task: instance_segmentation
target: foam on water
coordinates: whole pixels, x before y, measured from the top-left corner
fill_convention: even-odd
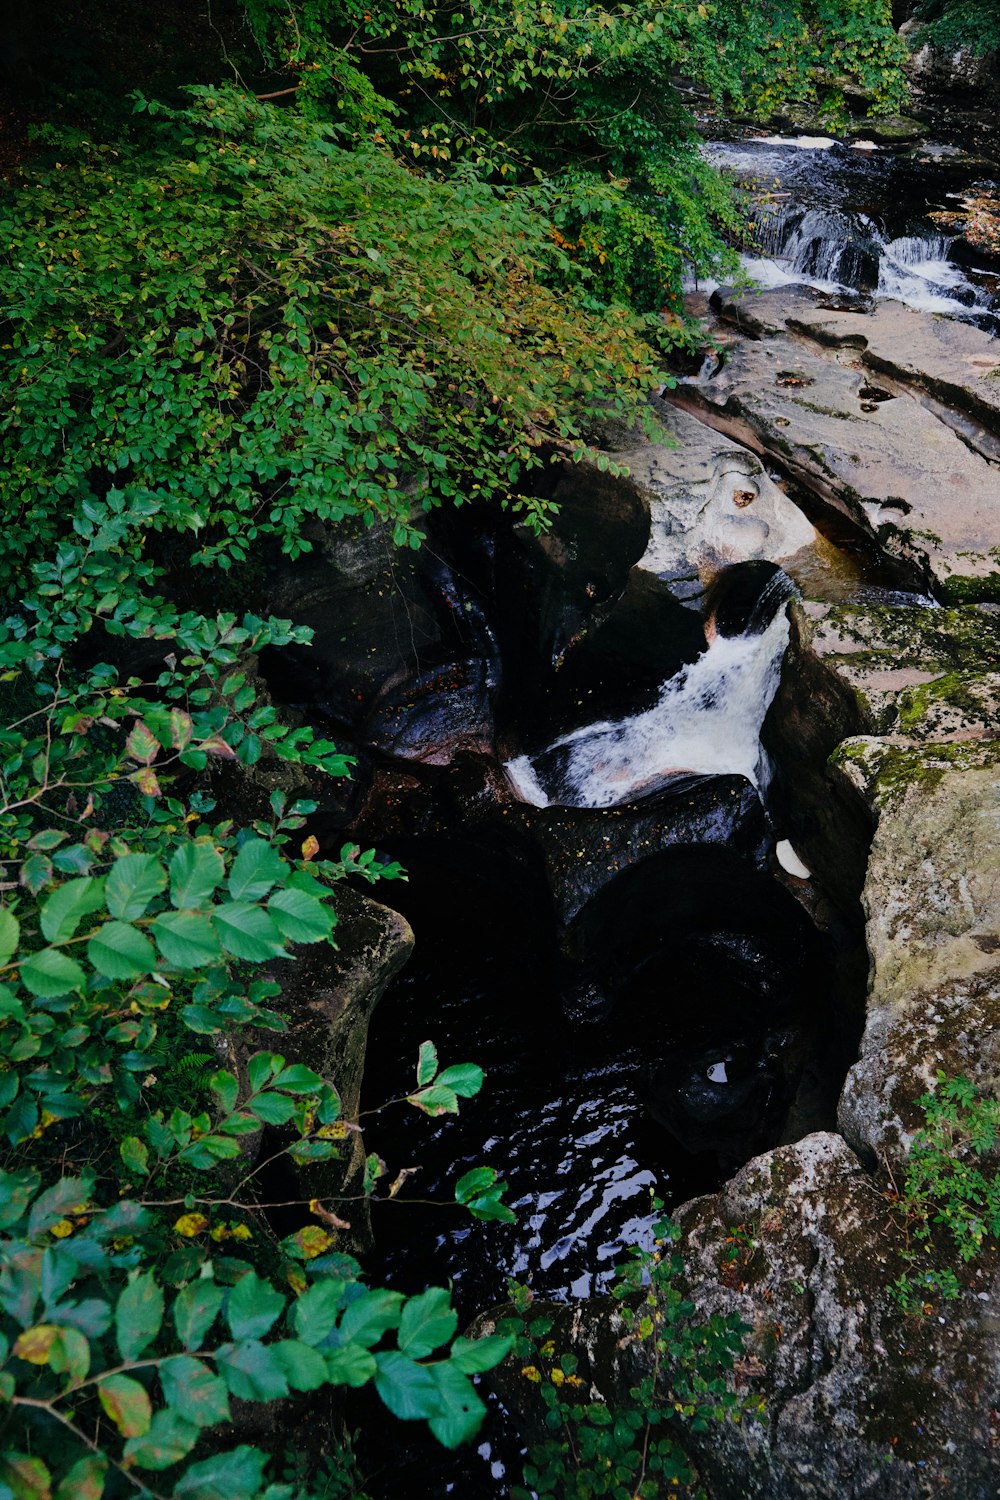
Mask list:
[[[777,135],[729,143],[708,143],[704,149],[708,160],[732,172],[757,194],[762,183],[768,188],[756,211],[756,248],[741,258],[744,269],[758,286],[767,289],[803,284],[826,294],[858,293],[879,300],[896,300],[918,311],[971,321],[995,332],[1000,306],[995,289],[952,260],[952,240],[940,234],[930,221],[934,204],[940,201],[941,183],[923,176],[929,170],[894,160],[891,153],[877,151],[875,142],[854,142],[855,150],[824,137],[784,137]],[[881,211],[890,190],[894,196],[892,214]],[[880,201],[879,213],[871,217],[871,202]]]
[[[813,137],[809,136],[785,137],[778,135],[759,137],[760,144],[781,147],[786,147],[801,150],[829,150],[837,144],[836,139],[829,137]]]
[[[520,798],[536,806],[564,805],[597,808],[619,804],[653,789],[672,773],[741,774],[756,786],[767,780],[767,773],[759,737],[763,721],[778,685],[789,629],[786,611],[781,607],[763,633],[715,638],[703,655],[664,684],[655,707],[634,717],[588,725],[560,739],[536,757],[521,756],[507,763],[507,776]]]

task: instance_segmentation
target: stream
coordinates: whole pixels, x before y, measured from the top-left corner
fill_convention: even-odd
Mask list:
[[[645,546],[624,491],[607,505],[608,530],[586,538],[566,506],[553,541],[540,548],[503,523],[475,555],[453,534],[434,537],[434,586],[392,578],[414,652],[421,651],[419,690],[402,685],[395,700],[423,730],[437,712],[460,726],[453,746],[400,753],[400,731],[360,734],[358,797],[329,826],[404,863],[410,883],[373,892],[407,916],[418,936],[414,955],[376,1008],[368,1042],[364,1110],[410,1091],[419,1043],[433,1038],[444,1065],[475,1060],[486,1069],[485,1087],[454,1119],[393,1108],[370,1118],[364,1144],[384,1159],[389,1182],[402,1167],[414,1171],[396,1200],[373,1203],[372,1279],[411,1292],[450,1281],[462,1319],[506,1300],[508,1278],[530,1284],[537,1297],[577,1299],[605,1292],[629,1245],[649,1245],[656,1210],[713,1190],[753,1154],[834,1124],[837,1095],[860,1038],[866,964],[861,906],[812,878],[789,837],[772,721],[784,683],[790,600],[934,608],[919,577],[837,516],[758,593],[762,609],[735,630],[704,634],[698,585],[638,582],[630,570]],[[1000,332],[1000,269],[938,229],[930,215],[986,175],[984,165],[945,145],[902,151],[817,138],[760,137],[705,148],[755,194],[756,244],[742,262],[759,287],[808,286],[851,307],[894,301],[992,333]],[[414,1429],[409,1445],[360,1449],[372,1496],[503,1497],[518,1449],[495,1402],[476,1455],[448,1456]],[[515,1225],[476,1224],[449,1202],[458,1176],[483,1164],[505,1177]],[[341,734],[344,709],[329,706],[330,732]]]
[[[710,161],[731,173],[752,195],[754,248],[741,257],[746,272],[758,286],[808,285],[827,292],[854,294],[874,300],[895,300],[924,313],[945,315],[1000,333],[1000,268],[965,245],[955,233],[944,233],[931,215],[953,207],[967,189],[990,178],[992,168],[951,146],[928,144],[901,154],[867,141],[846,145],[828,137],[762,137],[737,143],[713,143],[705,148]]]

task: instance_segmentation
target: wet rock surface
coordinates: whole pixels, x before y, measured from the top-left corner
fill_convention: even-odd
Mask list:
[[[915,583],[931,580],[954,597],[971,591],[987,598],[1000,589],[1000,565],[993,553],[1000,501],[996,470],[912,396],[873,395],[864,371],[844,365],[785,333],[731,346],[720,370],[710,378],[691,384],[674,397],[714,426],[768,456],[823,506],[829,507],[874,539],[882,552],[910,569]]]

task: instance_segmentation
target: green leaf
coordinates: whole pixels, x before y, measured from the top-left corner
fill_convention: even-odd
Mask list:
[[[394,1415],[403,1420],[426,1419],[441,1414],[441,1404],[438,1388],[431,1371],[397,1350],[389,1350],[375,1356],[376,1367],[375,1386],[382,1401]]]
[[[473,1097],[480,1091],[484,1078],[483,1070],[479,1066],[472,1064],[461,1064],[451,1066],[438,1074],[435,1082],[436,1086],[449,1088],[459,1097]]]
[[[323,1082],[322,1078],[312,1070],[302,1064],[295,1064],[282,1069],[274,1079],[273,1087],[283,1090],[290,1094],[299,1095],[316,1093],[322,1086]]]
[[[224,1290],[208,1279],[200,1279],[190,1283],[180,1291],[174,1303],[173,1314],[176,1331],[183,1346],[188,1350],[198,1350],[220,1310],[224,1299]]]
[[[321,1343],[332,1331],[344,1299],[345,1284],[337,1278],[315,1282],[297,1298],[292,1307],[292,1322],[299,1339],[314,1346]]]
[[[267,1282],[263,1280],[251,1269],[241,1277],[230,1291],[226,1308],[226,1317],[235,1340],[260,1338],[270,1329],[284,1309],[286,1299]]]
[[[219,1100],[221,1109],[228,1114],[233,1110],[236,1104],[239,1092],[239,1084],[237,1078],[231,1073],[225,1070],[218,1070],[209,1077],[209,1087]]]
[[[403,1297],[401,1293],[381,1288],[368,1291],[350,1303],[343,1314],[339,1331],[343,1339],[369,1347],[375,1344],[386,1330],[399,1326]]]
[[[108,921],[87,942],[87,957],[98,973],[112,979],[129,980],[151,973],[156,968],[156,955],[152,944],[147,937],[134,926],[118,921]]]
[[[304,943],[313,943],[327,939],[331,933],[335,924],[334,914],[324,903],[297,889],[285,889],[274,894],[267,903],[267,910],[285,941]]]
[[[163,912],[152,921],[151,928],[163,958],[174,967],[184,970],[204,968],[222,960],[222,952],[215,929],[207,916],[189,911]]]
[[[20,926],[17,918],[8,909],[0,907],[0,964],[6,964],[17,949],[20,936]]]
[[[190,1466],[173,1487],[174,1500],[238,1500],[244,1496],[256,1496],[263,1485],[268,1455],[250,1446],[242,1445],[234,1449],[214,1455]]]
[[[491,1192],[470,1200],[467,1206],[472,1216],[478,1220],[511,1223],[516,1221],[516,1216],[512,1209],[500,1201],[499,1194],[506,1190],[507,1184],[502,1183]]]
[[[402,1311],[397,1340],[400,1349],[414,1359],[421,1359],[448,1341],[454,1333],[458,1322],[457,1314],[451,1305],[450,1292],[441,1288],[430,1288],[423,1293],[408,1299]]]
[[[108,1465],[107,1459],[102,1454],[88,1454],[73,1465],[65,1475],[55,1491],[54,1500],[100,1500],[103,1494]]]
[[[438,1067],[438,1057],[434,1043],[428,1040],[421,1043],[419,1049],[417,1071],[417,1081],[419,1086],[429,1084],[436,1074]]]
[[[216,1358],[217,1367],[225,1380],[231,1394],[240,1400],[269,1401],[280,1399],[288,1394],[289,1384],[281,1363],[270,1347],[255,1340],[246,1340],[234,1345],[224,1346],[218,1351]]]
[[[431,1416],[429,1425],[432,1432],[445,1447],[455,1448],[474,1437],[480,1426],[486,1409],[467,1377],[458,1370],[450,1360],[430,1366],[431,1377],[436,1387],[440,1403],[440,1414]]]
[[[42,932],[48,943],[62,943],[73,937],[80,922],[85,916],[104,905],[104,880],[85,876],[79,879],[68,881],[53,892],[42,905],[40,911],[40,923]]]
[[[292,1099],[285,1095],[270,1092],[261,1094],[247,1104],[247,1108],[264,1124],[279,1125],[287,1123],[295,1114],[295,1105]]]
[[[169,864],[171,902],[175,908],[182,909],[204,907],[224,878],[225,868],[223,857],[211,843],[204,841],[193,841],[182,845],[174,852]]]
[[[159,861],[151,855],[136,853],[117,858],[105,881],[105,897],[109,911],[114,918],[125,921],[133,921],[143,916],[150,902],[165,888],[167,881],[166,873]]]
[[[284,1057],[278,1054],[273,1054],[266,1052],[259,1052],[252,1055],[248,1063],[248,1081],[251,1092],[255,1093],[284,1066]]]
[[[92,1173],[76,1178],[63,1178],[39,1195],[32,1207],[28,1219],[28,1238],[34,1238],[71,1214],[85,1210],[93,1193],[94,1179]]]
[[[152,1272],[134,1274],[119,1296],[115,1311],[115,1327],[118,1347],[124,1362],[132,1362],[142,1353],[157,1335],[162,1323],[164,1307],[163,1293],[157,1284]]]
[[[408,1097],[409,1102],[431,1116],[437,1116],[443,1113],[458,1113],[459,1109],[457,1096],[453,1090],[435,1083]]]
[[[460,1178],[455,1187],[455,1199],[462,1204],[466,1204],[485,1190],[493,1187],[497,1181],[497,1173],[494,1169],[487,1167],[476,1167],[467,1172]]]
[[[148,1172],[148,1149],[141,1140],[134,1136],[127,1136],[120,1142],[119,1153],[126,1168],[131,1172],[140,1176],[145,1176]]]
[[[99,1383],[98,1390],[101,1406],[117,1427],[122,1436],[128,1438],[144,1436],[150,1429],[152,1410],[148,1393],[139,1382],[123,1374],[117,1374],[108,1377]]]
[[[89,1372],[91,1353],[89,1340],[75,1327],[62,1326],[50,1352],[49,1363],[52,1370],[59,1374],[64,1373],[68,1374],[73,1382],[83,1381]],[[74,1309],[62,1309],[61,1314],[73,1315]]]
[[[295,1339],[285,1339],[272,1343],[269,1347],[280,1362],[292,1389],[307,1392],[317,1389],[329,1382],[326,1360],[317,1350],[305,1342]]]
[[[285,955],[281,934],[271,917],[259,907],[243,902],[230,902],[217,907],[213,914],[213,924],[226,951],[234,957],[251,962],[262,962]]]
[[[87,980],[84,971],[76,961],[57,949],[49,947],[36,952],[20,964],[20,977],[26,988],[34,995],[44,998],[54,998],[76,990],[82,990]]]
[[[141,719],[136,722],[126,740],[126,751],[131,758],[142,765],[150,765],[155,759],[160,749],[159,742]]]
[[[489,1335],[479,1339],[456,1338],[451,1346],[450,1359],[455,1368],[465,1374],[483,1373],[496,1367],[507,1355],[513,1346],[514,1340],[510,1335]]]
[[[125,1444],[124,1457],[140,1468],[157,1471],[165,1469],[178,1462],[190,1452],[200,1436],[200,1430],[196,1425],[185,1420],[176,1413],[168,1410],[159,1410],[153,1416],[148,1433],[144,1436],[129,1439]]]
[[[172,748],[179,751],[185,750],[190,743],[193,735],[193,722],[191,716],[185,711],[174,708],[169,711],[170,739]]]
[[[39,1115],[36,1101],[28,1092],[22,1091],[3,1118],[3,1129],[12,1145],[18,1145],[30,1137],[38,1125]]]
[[[264,899],[276,884],[282,884],[289,874],[289,868],[269,842],[255,837],[242,845],[231,868],[228,884],[230,895],[236,901],[254,902]]]
[[[33,854],[22,864],[19,874],[20,883],[35,895],[47,884],[51,881],[53,874],[52,864],[50,860],[41,854]]]
[[[367,1383],[374,1377],[377,1367],[375,1357],[370,1350],[359,1345],[349,1343],[325,1354],[328,1375],[331,1383],[335,1385],[347,1385],[353,1388],[359,1388]]]
[[[225,1382],[211,1371],[206,1364],[187,1355],[177,1355],[163,1361],[159,1366],[159,1374],[165,1402],[184,1419],[200,1427],[207,1427],[230,1420],[229,1398]]]

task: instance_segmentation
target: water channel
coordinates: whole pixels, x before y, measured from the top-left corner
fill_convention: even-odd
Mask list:
[[[419,1042],[432,1037],[444,1062],[477,1061],[487,1070],[484,1093],[441,1120],[398,1109],[374,1116],[365,1143],[395,1171],[418,1168],[396,1201],[373,1204],[373,1277],[410,1292],[450,1280],[464,1318],[504,1300],[509,1276],[545,1297],[583,1298],[605,1290],[627,1246],[649,1242],[656,1198],[669,1206],[713,1189],[757,1151],[833,1124],[836,1096],[859,1036],[865,967],[861,909],[841,906],[831,921],[813,922],[816,895],[769,795],[772,767],[760,733],[781,676],[792,596],[934,607],[934,602],[848,530],[822,538],[773,595],[762,619],[705,642],[698,593],[649,600],[631,614],[621,577],[599,580],[612,606],[579,646],[569,623],[549,632],[550,654],[525,652],[520,624],[490,613],[510,579],[493,567],[493,603],[471,563],[465,577],[496,649],[497,735],[507,766],[435,769],[398,782],[420,816],[367,821],[357,834],[408,866],[410,884],[385,892],[416,929],[416,953],[378,1006],[369,1039],[365,1109],[410,1089]],[[744,256],[745,271],[761,286],[806,284],[834,298],[889,300],[1000,332],[1000,268],[941,231],[930,215],[984,176],[984,166],[943,145],[901,150],[812,138],[760,137],[706,147],[710,156],[755,192],[756,244]],[[412,1452],[362,1452],[372,1495],[503,1496],[513,1450],[495,1411],[476,1460],[451,1461],[415,1433]],[[515,1225],[475,1224],[447,1202],[459,1174],[484,1163],[504,1175]],[[581,884],[576,859],[598,873]]]

